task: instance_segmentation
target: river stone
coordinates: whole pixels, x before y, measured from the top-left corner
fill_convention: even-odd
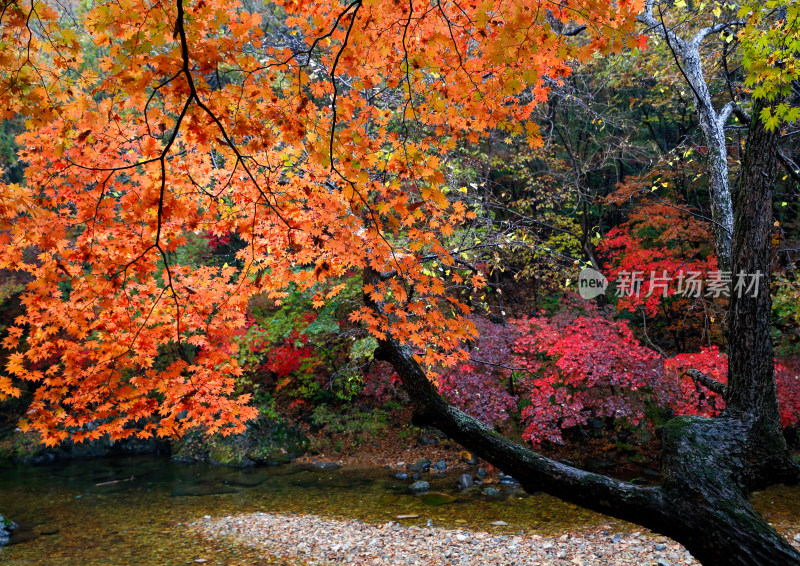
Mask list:
[[[489,487],[483,490],[483,492],[486,496],[494,498],[499,498],[501,495],[501,491],[495,488]]]
[[[507,475],[503,475],[499,480],[499,483],[505,485],[515,485],[519,482],[515,479],[511,476]]]
[[[407,481],[409,477],[407,473],[403,472],[399,472],[394,475],[395,480],[396,479],[402,481]]]
[[[466,473],[461,475],[458,481],[458,487],[460,490],[464,490],[468,489],[474,485],[473,479],[471,475]]]
[[[46,524],[38,525],[33,531],[39,535],[50,536],[60,533],[60,528],[56,524],[48,523],[44,523]]]
[[[445,461],[441,460],[434,463],[431,467],[432,470],[438,473],[443,473],[447,470],[447,465]]]
[[[198,483],[180,483],[174,486],[172,492],[172,497],[198,497],[236,493],[238,491],[227,486],[209,482],[200,482]]]
[[[434,506],[438,506],[454,502],[456,501],[456,498],[450,495],[444,493],[435,492],[431,493],[427,493],[421,497],[424,504]]]
[[[12,531],[18,527],[14,522],[9,519],[7,519],[0,515],[0,547],[7,545],[9,542],[10,536]]]
[[[407,471],[414,473],[425,473],[430,471],[431,461],[427,459],[422,459],[413,464],[408,464],[406,467]]]
[[[244,477],[234,477],[224,480],[224,484],[229,485],[233,487],[250,488],[256,487],[266,482],[268,478],[267,476],[256,476],[250,477],[246,476]]]
[[[485,469],[483,467],[479,467],[476,473],[476,474],[479,479],[483,479],[486,477],[487,473]]]
[[[411,492],[416,493],[424,493],[430,489],[430,483],[423,481],[417,481],[412,484],[408,488]]]

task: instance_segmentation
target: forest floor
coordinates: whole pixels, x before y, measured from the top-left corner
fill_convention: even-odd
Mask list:
[[[492,532],[430,527],[404,526],[399,520],[377,525],[358,521],[325,519],[311,515],[284,515],[256,513],[213,519],[209,517],[189,525],[190,529],[221,544],[241,545],[261,552],[266,560],[280,559],[280,564],[299,565],[397,566],[405,565],[446,566],[467,565],[471,566],[598,565],[674,566],[699,564],[681,545],[665,538],[642,532],[620,533],[604,527],[551,537],[515,532],[501,521],[492,524]]]

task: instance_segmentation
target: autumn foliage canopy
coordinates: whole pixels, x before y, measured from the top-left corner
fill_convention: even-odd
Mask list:
[[[329,284],[314,300],[319,306],[338,293],[337,277],[366,268],[399,275],[363,289],[384,307],[381,314],[365,307],[352,315],[376,336],[391,335],[414,348],[425,364],[449,366],[464,358],[457,345],[475,333],[464,304],[446,292],[447,285],[482,285],[482,274],[457,271],[447,240],[470,213],[449,197],[441,165],[449,149],[497,129],[538,142],[537,130],[526,121],[535,105],[546,98],[547,84],[570,74],[568,63],[639,42],[631,26],[641,3],[600,1],[440,2],[356,0],[349,3],[280,1],[252,10],[218,0],[122,0],[66,10],[48,2],[6,2],[1,14],[0,105],[6,117],[19,114],[28,118],[20,155],[27,166],[25,183],[0,185],[0,268],[28,273],[31,280],[22,297],[26,313],[9,331],[4,346],[13,349],[0,395],[18,395],[17,379],[38,383],[25,424],[51,444],[68,437],[176,435],[197,424],[222,433],[239,430],[254,413],[245,396],[234,397],[234,378],[241,371],[229,347],[230,337],[244,327],[247,299],[262,292],[279,301],[291,283],[308,291]],[[245,243],[233,265],[195,267],[181,261],[178,251],[190,234],[234,235]],[[154,359],[167,348],[181,355],[167,367],[154,367]],[[567,26],[587,26],[578,40],[557,32]]]

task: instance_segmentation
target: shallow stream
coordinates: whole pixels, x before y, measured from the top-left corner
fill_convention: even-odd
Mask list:
[[[543,494],[529,495],[508,486],[501,486],[501,498],[488,497],[481,492],[460,495],[456,489],[457,475],[424,475],[434,491],[452,497],[426,497],[408,493],[408,482],[394,480],[389,470],[372,468],[322,469],[299,465],[239,470],[202,464],[183,465],[156,456],[76,462],[56,465],[0,467],[0,512],[20,524],[12,545],[0,550],[0,564],[17,566],[170,565],[194,563],[244,565],[269,563],[245,549],[221,546],[186,532],[184,525],[209,515],[213,517],[257,511],[319,515],[384,523],[403,515],[413,516],[400,521],[410,525],[424,525],[430,520],[435,526],[531,533],[550,535],[602,526],[608,530],[641,530],[638,528],[579,508]],[[800,527],[800,488],[777,487],[754,495],[754,502],[783,532]],[[492,526],[493,521],[504,521],[508,526]]]

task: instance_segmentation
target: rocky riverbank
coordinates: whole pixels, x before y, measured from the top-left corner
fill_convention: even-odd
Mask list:
[[[0,459],[14,463],[41,464],[74,460],[87,460],[106,457],[140,455],[169,455],[173,460],[184,463],[205,462],[239,468],[257,465],[273,465],[287,463],[306,452],[308,440],[298,428],[286,422],[259,417],[248,424],[246,432],[240,434],[225,436],[218,434],[209,437],[199,432],[191,432],[179,439],[144,439],[130,438],[114,442],[106,435],[96,440],[77,443],[68,440],[55,447],[44,446],[35,432],[25,433],[18,429],[0,431]]]
[[[241,545],[259,550],[266,558],[280,558],[293,565],[314,565],[324,566],[336,564],[382,566],[416,565],[437,566],[451,566],[467,564],[471,566],[598,565],[674,566],[699,564],[682,546],[666,538],[640,532],[620,533],[605,527],[554,537],[526,534],[501,521],[478,526],[480,530],[439,528],[433,525],[423,527],[402,525],[405,518],[379,525],[350,520],[326,519],[311,515],[287,515],[256,513],[214,518],[209,517],[189,525],[190,529],[223,544]]]

